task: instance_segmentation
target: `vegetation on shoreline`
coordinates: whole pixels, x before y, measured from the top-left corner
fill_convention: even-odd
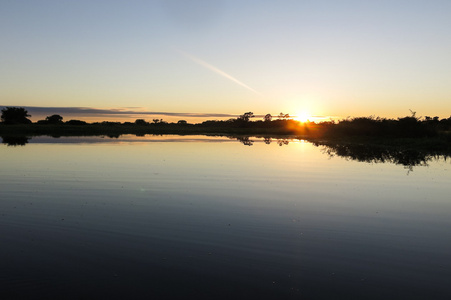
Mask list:
[[[290,118],[288,114],[280,113],[276,118],[267,113],[262,120],[252,120],[255,115],[251,112],[247,112],[237,118],[226,120],[210,120],[195,124],[191,124],[184,120],[173,123],[166,122],[161,119],[153,119],[151,123],[143,119],[138,119],[134,122],[101,122],[89,123],[78,120],[63,121],[63,117],[59,115],[53,115],[33,123],[28,118],[28,113],[24,108],[6,107],[2,112],[0,127],[0,136],[12,136],[16,135],[29,136],[47,135],[56,137],[63,136],[82,136],[103,135],[113,137],[117,137],[123,134],[134,134],[140,136],[148,134],[207,134],[230,135],[261,135],[272,136],[277,135],[296,136],[316,141],[323,140],[345,143],[375,143],[395,146],[401,144],[416,144],[420,147],[435,147],[439,149],[449,149],[451,144],[451,118],[443,119],[427,117],[421,118],[416,117],[413,111],[411,116],[394,119],[389,119],[370,116],[344,119],[339,121],[313,122],[301,122]]]

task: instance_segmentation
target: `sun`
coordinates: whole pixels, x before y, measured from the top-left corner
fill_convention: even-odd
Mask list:
[[[304,123],[310,120],[311,117],[310,116],[307,112],[301,112],[297,114],[295,118],[297,120],[300,122]]]

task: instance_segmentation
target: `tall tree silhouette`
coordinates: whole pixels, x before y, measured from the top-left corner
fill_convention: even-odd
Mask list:
[[[29,115],[27,111],[23,108],[11,107],[7,107],[1,110],[1,113],[2,111],[1,118],[2,122],[6,124],[29,124],[33,122],[26,117],[30,117],[32,115]]]
[[[247,112],[245,113],[238,118],[240,120],[241,120],[245,122],[249,122],[251,117],[252,119],[254,116],[253,112]]]
[[[265,122],[270,122],[272,119],[272,115],[268,113],[268,114],[265,115],[263,119],[264,119]]]

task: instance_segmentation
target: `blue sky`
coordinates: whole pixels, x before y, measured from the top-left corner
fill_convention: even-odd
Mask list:
[[[375,115],[385,117],[398,117],[408,115],[411,108],[418,115],[451,116],[451,1],[386,0],[378,1],[175,1],[38,1],[2,0],[0,4],[0,35],[2,39],[0,61],[0,106],[81,107],[179,113],[211,113],[238,114],[249,111],[259,114],[285,112],[293,115],[305,112],[312,115],[341,117]]]

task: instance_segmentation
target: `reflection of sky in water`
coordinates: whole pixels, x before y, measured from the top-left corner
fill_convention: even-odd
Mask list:
[[[1,255],[7,258],[2,264],[1,285],[12,280],[16,288],[36,288],[33,283],[49,282],[56,275],[58,287],[52,289],[54,294],[65,287],[90,285],[85,281],[95,282],[101,287],[120,282],[110,293],[120,296],[134,281],[136,291],[144,291],[151,295],[168,292],[192,295],[208,282],[211,290],[205,289],[205,296],[233,296],[233,290],[261,297],[310,295],[321,297],[363,295],[369,293],[376,297],[389,297],[395,292],[404,297],[423,298],[433,290],[449,296],[451,292],[445,282],[451,277],[451,247],[450,236],[451,211],[449,162],[433,161],[426,167],[417,167],[411,172],[396,164],[369,164],[328,157],[308,142],[291,142],[287,147],[256,142],[251,148],[225,138],[207,137],[209,142],[139,142],[63,144],[31,143],[24,147],[2,147],[0,236],[2,244]],[[147,280],[157,282],[160,288],[148,289]],[[179,292],[165,288],[172,284],[180,284]],[[232,288],[224,293],[222,285]],[[92,287],[94,295],[100,291]]]

